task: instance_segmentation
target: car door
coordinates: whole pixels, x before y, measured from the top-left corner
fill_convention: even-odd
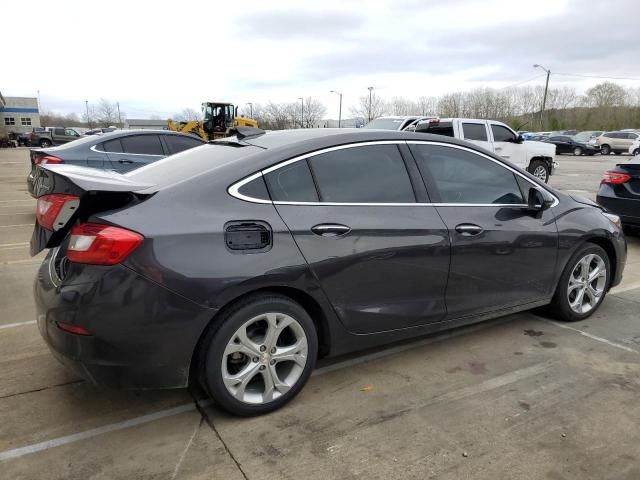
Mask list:
[[[158,134],[150,134],[128,135],[104,143],[105,148],[111,164],[111,169],[121,172],[127,172],[156,161],[162,158],[166,155]]]
[[[495,153],[501,157],[512,162],[521,168],[525,169],[528,166],[526,149],[522,144],[518,142],[518,135],[507,127],[501,124],[491,123],[490,127],[493,139],[494,149]]]
[[[462,138],[490,151],[493,152],[493,147],[489,140],[489,135],[487,129],[487,121],[480,121],[464,120],[461,124],[462,130],[461,132]]]
[[[457,146],[411,142],[410,146],[437,210],[450,232],[451,246],[451,263],[446,296],[448,318],[457,318],[500,310],[549,298],[554,290],[554,276],[558,243],[558,236],[552,208],[541,212],[531,212],[526,207],[525,195],[534,184],[524,176],[491,157]]]
[[[449,266],[449,242],[447,229],[434,207],[428,204],[424,188],[414,164],[411,176],[399,149],[407,146],[389,142],[349,145],[317,152],[265,171],[265,179],[276,208],[291,232],[302,253],[345,327],[351,332],[370,333],[410,327],[442,320],[446,313],[444,296]]]
[[[556,153],[559,154],[569,153],[573,149],[568,138],[563,136],[554,136],[556,137],[551,137],[550,141],[556,145]]]
[[[67,127],[64,131],[64,137],[61,141],[61,143],[67,143],[76,139],[80,138],[80,136],[75,130],[68,128]]]

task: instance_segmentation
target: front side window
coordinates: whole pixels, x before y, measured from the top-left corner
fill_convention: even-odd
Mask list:
[[[320,202],[353,203],[412,203],[416,201],[412,185],[403,160],[396,145],[373,145],[341,149],[316,155],[310,158],[309,163],[318,188]]]
[[[32,125],[31,120],[31,118],[27,117],[22,117],[21,120],[21,125],[24,126],[30,126]]]
[[[68,136],[79,136],[79,135],[75,130],[71,129],[66,129],[65,131],[65,135]]]
[[[505,127],[500,125],[491,125],[491,129],[494,137],[494,141],[499,142],[512,142],[516,139],[512,131]]]
[[[513,172],[497,163],[485,157],[462,149],[424,144],[412,144],[410,146],[422,174],[435,189],[440,203],[461,204],[478,204],[482,205],[497,204],[524,204],[525,202]]]
[[[155,155],[165,155],[159,138],[157,135],[136,135],[134,136],[127,136],[120,139],[124,153]]]
[[[4,120],[4,124],[8,126],[11,126],[15,125],[15,118],[13,117],[5,117]]]
[[[265,178],[271,197],[274,201],[293,202],[318,202],[318,196],[310,170],[306,161],[298,161],[277,169],[265,175]]]
[[[463,123],[463,134],[465,139],[470,140],[488,141],[486,127],[484,124],[472,123]]]

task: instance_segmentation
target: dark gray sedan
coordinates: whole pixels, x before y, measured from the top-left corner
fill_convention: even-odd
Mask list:
[[[39,165],[52,164],[67,164],[119,172],[124,173],[156,161],[165,157],[203,144],[205,141],[194,136],[165,130],[121,130],[101,135],[94,135],[55,147],[32,149],[30,153],[31,171],[27,179],[28,190],[33,195],[36,170]]]

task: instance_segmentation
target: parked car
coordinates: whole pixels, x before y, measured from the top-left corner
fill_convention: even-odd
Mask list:
[[[92,135],[100,135],[104,133],[109,133],[117,130],[117,127],[106,127],[102,128],[96,128],[88,130],[83,134],[87,136]]]
[[[369,129],[397,130],[398,131],[404,130],[418,121],[430,119],[437,117],[421,116],[388,116],[376,118],[365,125],[364,128]]]
[[[85,137],[58,147],[32,149],[30,153],[31,171],[27,179],[28,191],[34,196],[34,183],[38,177],[37,171],[40,166],[47,164],[67,164],[123,172],[130,171],[181,151],[202,145],[205,141],[192,135],[164,130],[120,130],[115,132]]]
[[[41,148],[45,148],[56,145],[61,145],[78,139],[82,136],[78,131],[73,128],[58,127],[54,127],[44,131],[32,131],[30,138],[30,144],[40,146]]]
[[[620,163],[614,168],[605,172],[596,198],[597,202],[611,212],[619,216],[623,224],[629,226],[640,227],[640,156],[636,156],[626,163]]]
[[[632,132],[623,132],[607,132],[596,138],[596,145],[600,147],[601,154],[606,155],[610,154],[612,152],[616,154],[627,153],[629,148],[633,143],[636,140],[640,137],[640,134]]]
[[[602,131],[583,131],[573,135],[573,139],[581,143],[588,143],[595,146],[595,139],[604,133],[606,133]]]
[[[554,160],[555,147],[546,143],[530,141],[527,142],[507,125],[499,121],[459,118],[435,119],[421,120],[407,129],[418,132],[438,134],[467,140],[497,154],[536,176],[546,183],[557,165]]]
[[[96,383],[130,387],[182,387],[200,381],[218,405],[237,415],[263,414],[284,405],[300,391],[319,357],[329,357],[545,305],[559,320],[584,320],[598,309],[610,288],[620,283],[627,249],[618,219],[592,202],[557,191],[505,159],[471,143],[444,136],[362,129],[306,129],[265,133],[259,129],[239,128],[239,135],[191,149],[123,175],[67,165],[44,165],[38,188],[37,222],[31,244],[31,254],[50,248],[37,275],[34,290],[39,330],[54,355],[78,374]]]
[[[599,149],[594,146],[587,143],[580,142],[569,136],[552,136],[542,141],[554,144],[556,147],[556,154],[565,154],[570,153],[576,156],[587,155],[591,156],[599,152]]]

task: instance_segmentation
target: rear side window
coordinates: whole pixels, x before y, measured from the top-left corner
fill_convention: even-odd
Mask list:
[[[415,197],[409,176],[402,158],[396,145],[372,145],[366,146],[342,149],[317,155],[309,159],[309,163],[318,187],[321,202],[356,203],[410,203],[415,202]]]
[[[298,202],[318,202],[318,196],[310,170],[306,161],[298,161],[287,165],[265,175],[266,182],[273,201]]]
[[[264,179],[262,175],[243,185],[238,189],[238,193],[247,197],[264,200],[270,200],[270,199]]]
[[[463,123],[463,134],[465,139],[470,140],[488,141],[486,126],[484,124],[470,123]]]
[[[163,137],[169,149],[170,154],[174,154],[198,146],[202,145],[204,142],[195,138],[185,136],[175,135],[164,135]]]
[[[513,172],[483,156],[468,151],[455,148],[424,144],[412,144],[410,147],[415,157],[422,174],[436,190],[441,203],[460,204],[524,204],[524,199]]]
[[[136,135],[134,136],[128,136],[120,139],[124,153],[155,155],[165,155],[159,138],[157,135]]]
[[[54,131],[54,135],[64,136],[65,134],[65,129],[63,128],[55,128]]]
[[[424,123],[419,123],[416,127],[417,132],[442,135],[451,137],[455,136],[452,122],[441,122],[437,123],[431,122],[426,122]]]
[[[513,141],[515,137],[512,131],[505,127],[500,125],[491,125],[492,132],[494,137],[494,141],[498,142],[502,142]]]
[[[108,152],[117,153],[123,153],[123,149],[119,138],[102,143],[104,151]]]

